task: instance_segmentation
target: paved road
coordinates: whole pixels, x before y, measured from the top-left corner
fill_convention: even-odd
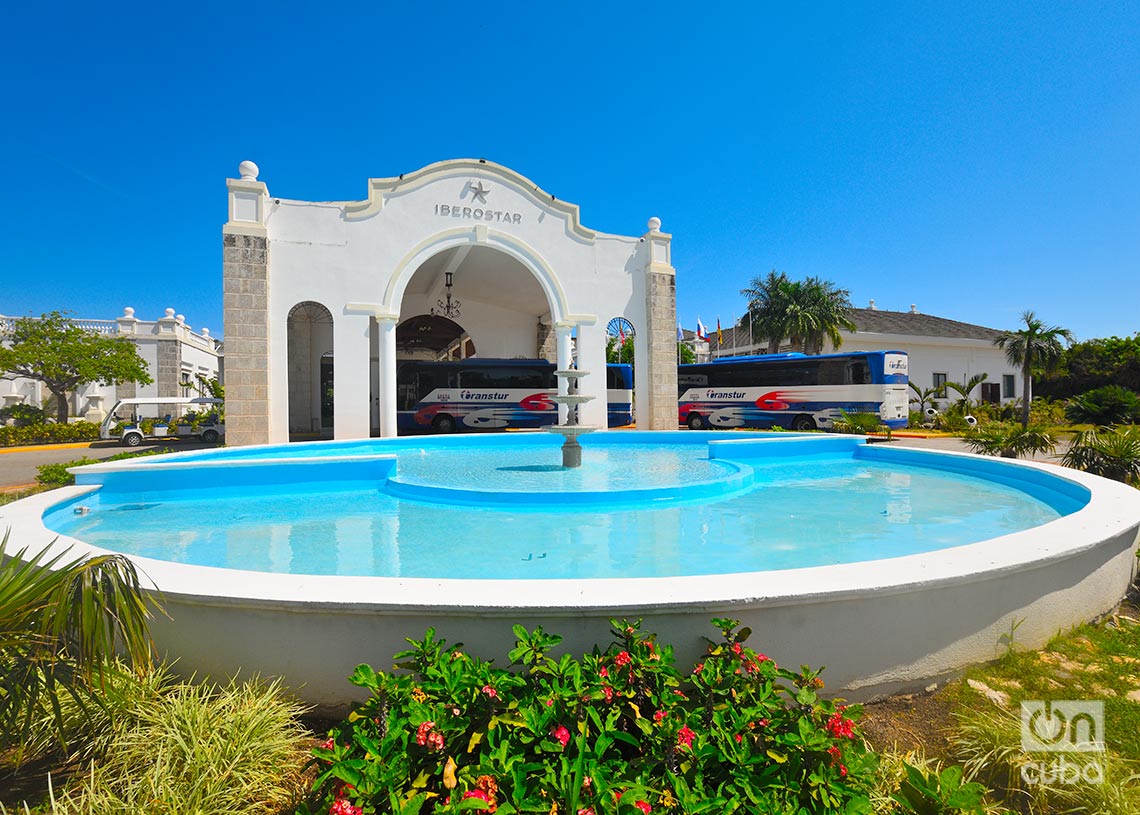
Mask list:
[[[0,489],[31,484],[35,482],[39,466],[51,463],[63,463],[86,457],[101,460],[130,449],[143,450],[165,446],[161,444],[145,444],[135,448],[128,448],[114,441],[93,442],[89,447],[46,447],[25,451],[6,451],[0,447]],[[164,445],[180,450],[191,450],[207,448],[216,446],[196,441],[182,441]]]
[[[942,450],[960,452],[972,452],[962,439],[954,437],[934,437],[932,438],[898,438],[891,444],[902,447],[911,447],[923,449]],[[1028,460],[1059,464],[1061,457],[1068,448],[1068,437],[1058,445],[1055,455],[1044,454],[1031,456]]]

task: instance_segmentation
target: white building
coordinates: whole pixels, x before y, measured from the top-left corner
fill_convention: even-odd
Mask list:
[[[338,439],[396,435],[397,408],[396,368],[401,360],[450,356],[546,358],[567,369],[575,357],[579,368],[595,375],[581,379],[580,391],[595,398],[580,408],[580,422],[603,428],[607,425],[605,358],[607,324],[615,317],[625,317],[635,328],[637,417],[642,428],[676,428],[675,274],[670,262],[670,240],[653,217],[642,236],[609,235],[584,227],[577,206],[557,199],[514,171],[483,160],[444,161],[398,177],[369,180],[365,199],[339,203],[273,198],[253,162],[242,162],[240,179],[228,179],[229,219],[224,228],[224,288],[228,443],[286,442],[290,436],[324,429]]]
[[[129,337],[146,363],[153,382],[148,385],[129,383],[119,385],[94,383],[82,385],[69,395],[69,415],[99,422],[118,399],[132,397],[198,396],[193,384],[200,377],[208,379],[221,378],[221,342],[211,336],[208,328],[194,331],[182,315],[168,307],[163,317],[153,320],[140,320],[129,306],[117,320],[74,319],[74,323],[87,330],[103,334]],[[49,415],[54,415],[55,398],[41,382],[24,378],[0,379],[0,396],[4,405],[25,404],[46,410]],[[17,318],[0,315],[0,342],[10,332]],[[140,415],[159,415],[160,405],[148,412],[144,408]]]
[[[848,315],[857,328],[854,332],[843,331],[842,351],[903,350],[909,355],[909,380],[922,389],[938,387],[948,382],[965,383],[975,375],[986,373],[987,379],[971,392],[971,399],[997,403],[1009,402],[1021,397],[1021,372],[1009,363],[1003,350],[993,343],[1003,333],[995,329],[920,313],[913,304],[908,312],[881,310],[871,301],[869,308],[851,310]],[[709,336],[712,357],[767,353],[767,344],[751,343],[746,327],[723,330],[723,343],[719,345],[714,330]],[[959,397],[949,391],[939,405]],[[781,352],[791,351],[791,345],[786,340],[780,347]],[[832,353],[837,349],[825,342],[824,353]]]

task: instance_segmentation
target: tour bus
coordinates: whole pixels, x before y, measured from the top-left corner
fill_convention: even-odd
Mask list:
[[[732,357],[678,367],[679,423],[694,429],[717,428],[769,428],[776,426],[799,431],[830,428],[842,413],[868,412],[877,414],[886,426],[900,429],[908,424],[908,355],[902,351],[878,351],[806,356],[798,353]]]
[[[557,393],[556,366],[544,360],[472,358],[458,361],[410,361],[402,363],[397,370],[397,426],[400,431],[430,430],[440,433],[479,429],[536,428],[557,423],[557,405],[549,398]],[[632,365],[607,365],[608,424],[612,427],[632,424]]]

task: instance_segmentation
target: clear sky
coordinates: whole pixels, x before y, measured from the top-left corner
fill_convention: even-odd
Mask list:
[[[221,333],[221,227],[226,219],[225,179],[252,158],[274,197],[319,200],[360,200],[368,178],[394,176],[449,157],[484,157],[517,170],[551,193],[580,206],[584,225],[607,232],[641,234],[654,214],[673,235],[679,318],[687,329],[743,312],[742,286],[775,267],[795,278],[818,274],[851,291],[853,303],[921,312],[1008,329],[1027,308],[1085,338],[1140,331],[1140,2],[822,4],[797,12],[784,3],[462,3],[13,4],[0,29],[0,81],[3,87],[0,313],[20,315],[61,308],[83,317],[111,319],[129,304],[147,319],[172,306],[193,325]]]

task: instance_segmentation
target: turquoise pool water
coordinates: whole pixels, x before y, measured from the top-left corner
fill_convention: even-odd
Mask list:
[[[88,514],[76,514],[72,502],[47,512],[44,523],[53,530],[114,551],[183,563],[267,572],[433,578],[518,579],[656,577],[776,570],[890,558],[982,541],[1043,524],[1079,508],[1080,498],[1048,487],[1052,476],[1022,484],[989,461],[974,474],[967,458],[957,471],[844,454],[711,458],[705,434],[686,434],[685,444],[646,444],[632,434],[612,434],[602,442],[584,445],[584,467],[568,471],[557,467],[557,444],[542,439],[430,444],[366,442],[323,446],[324,453],[347,456],[393,452],[399,463],[390,479],[300,482],[270,490],[252,482],[202,492],[209,471],[185,471],[196,492],[114,492],[110,484],[82,500]],[[260,457],[272,473],[291,466],[280,458],[315,458],[322,448],[296,445]],[[255,462],[257,451],[229,450],[182,460]],[[615,498],[614,506],[572,503],[582,491]],[[505,504],[479,506],[479,492],[519,496]],[[696,501],[683,499],[701,486],[729,485]],[[402,483],[426,488],[411,499],[395,488]],[[637,500],[619,500],[630,489]]]

